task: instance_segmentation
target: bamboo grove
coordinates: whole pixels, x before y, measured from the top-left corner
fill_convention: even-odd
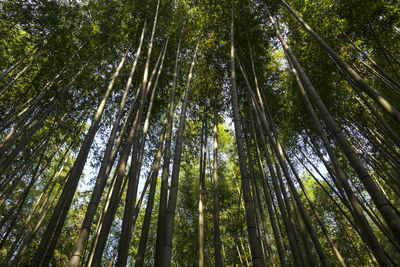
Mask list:
[[[0,261],[2,266],[321,266],[400,266],[400,3],[393,0],[364,1],[360,0],[151,0],[99,1],[87,0],[0,0]]]

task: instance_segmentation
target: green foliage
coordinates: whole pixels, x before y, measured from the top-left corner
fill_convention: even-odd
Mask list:
[[[136,57],[142,27],[146,22],[145,40],[123,114],[124,120],[137,91],[141,86],[157,1],[129,0],[70,1],[50,0],[43,1],[1,0],[0,8],[0,145],[17,129],[15,137],[0,156],[0,199],[18,182],[1,206],[0,221],[10,212],[11,217],[1,225],[0,234],[5,240],[1,242],[0,261],[4,260],[18,235],[32,230],[37,224],[38,228],[19,264],[30,265],[90,124],[121,58],[128,46],[132,45],[105,109],[85,170],[89,172],[82,177],[50,264],[57,266],[66,266],[81,228],[91,193],[132,64]],[[200,137],[203,120],[207,122],[207,154],[205,188],[205,266],[214,266],[212,175],[212,132],[215,105],[218,113],[218,168],[221,236],[225,266],[236,266],[241,261],[251,261],[248,245],[245,213],[241,190],[239,163],[231,113],[229,52],[230,48],[231,1],[223,0],[162,0],[150,63],[151,73],[164,44],[169,40],[164,65],[158,84],[145,147],[140,183],[144,181],[153,159],[169,103],[178,41],[182,39],[176,88],[173,138],[174,142],[189,69],[195,48],[199,47],[190,94],[184,136],[177,209],[175,220],[172,263],[177,266],[196,266],[198,254],[198,187],[200,172]],[[278,22],[285,38],[322,99],[355,149],[360,159],[395,207],[399,206],[399,145],[393,136],[400,134],[400,126],[364,94],[358,94],[326,53],[279,1],[235,0],[234,29],[237,60],[243,65],[251,87],[255,88],[257,79],[264,99],[270,110],[279,137],[292,160],[301,151],[321,170],[323,165],[315,150],[303,141],[309,139],[321,146],[321,139],[307,110],[296,82],[265,12],[266,4]],[[400,6],[398,1],[326,0],[292,0],[288,3],[328,44],[378,92],[396,107],[400,106],[400,94],[369,69],[378,70],[348,41],[348,37],[388,74],[395,79],[400,79],[400,32]],[[323,190],[307,172],[301,178],[336,245],[349,267],[373,265],[369,251],[352,224],[343,216],[341,208],[350,219],[352,214],[326,182],[333,184],[333,178],[323,169],[328,181],[319,180],[327,191]],[[375,205],[333,138],[327,135],[358,198],[376,217],[367,219],[381,244],[396,263],[400,262],[399,253],[375,222],[382,219]],[[254,112],[249,108],[247,86],[237,64],[236,75],[241,116],[250,145],[254,146],[251,123],[256,123]],[[103,265],[109,264],[116,250],[120,235],[126,192],[123,191],[102,261]],[[152,266],[155,249],[159,196],[158,184],[145,257],[145,266]],[[329,261],[337,262],[302,192],[297,188]],[[147,198],[146,196],[132,236],[129,259],[133,263],[140,237]],[[94,220],[84,256],[86,261],[106,197],[104,192]],[[278,257],[275,237],[272,233],[265,196],[261,194],[262,203],[275,261]],[[18,213],[14,205],[26,190],[33,177],[36,177]],[[277,208],[276,215],[285,245],[290,249],[280,212]],[[257,185],[261,191],[261,175],[255,153],[252,149]],[[109,191],[120,153],[120,149],[104,191]],[[256,136],[260,137],[266,130],[256,124]],[[271,174],[262,158],[269,184]],[[36,201],[44,206],[43,210],[34,209]],[[273,192],[273,205],[277,206],[276,194],[281,192]],[[31,211],[33,219],[24,225]],[[389,125],[384,127],[377,114]],[[250,57],[251,52],[254,59],[254,73]],[[49,195],[48,203],[39,197]],[[300,174],[303,170],[300,164],[296,166]],[[266,151],[260,147],[263,159]],[[126,141],[127,133],[121,139]]]

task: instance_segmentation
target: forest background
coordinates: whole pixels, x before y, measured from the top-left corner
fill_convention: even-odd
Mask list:
[[[12,266],[127,266],[224,266],[400,266],[400,260],[400,56],[400,3],[394,0],[265,0],[191,0],[128,0],[124,1],[60,0],[0,0],[0,262]]]

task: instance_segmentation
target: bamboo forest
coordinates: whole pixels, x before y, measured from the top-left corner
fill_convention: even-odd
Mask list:
[[[0,266],[297,266],[400,266],[400,2],[396,0],[0,0]]]

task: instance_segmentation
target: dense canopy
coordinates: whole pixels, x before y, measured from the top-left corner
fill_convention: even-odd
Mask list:
[[[400,266],[400,2],[392,0],[214,0],[0,0],[0,262],[7,266],[333,266]]]

